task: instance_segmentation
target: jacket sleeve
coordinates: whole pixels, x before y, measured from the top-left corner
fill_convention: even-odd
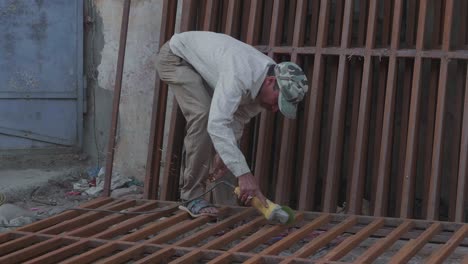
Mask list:
[[[230,74],[227,75],[221,75],[216,86],[213,96],[210,111],[207,130],[212,140],[214,147],[229,170],[237,177],[249,172],[250,170],[244,156],[238,146],[237,142],[242,134],[243,122],[234,116],[239,107],[243,95],[245,91],[245,87],[241,80]]]

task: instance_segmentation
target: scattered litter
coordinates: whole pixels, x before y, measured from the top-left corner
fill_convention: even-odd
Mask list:
[[[28,210],[25,209],[15,205],[6,203],[0,206],[0,215],[4,220],[8,222],[15,218],[22,216],[32,217],[33,213]]]
[[[31,217],[23,216],[21,216],[11,220],[8,225],[13,226],[22,226],[33,223],[36,220]]]
[[[73,184],[73,189],[76,191],[83,191],[87,190],[90,186],[89,181],[85,179],[81,179],[81,180]]]
[[[101,169],[102,168],[96,167],[91,167],[93,168],[89,168],[87,171],[87,173],[90,178],[93,178],[97,177]]]
[[[103,167],[98,171],[97,177],[89,180],[83,179],[78,182],[74,184],[74,190],[79,191],[84,195],[97,196],[104,190],[104,186],[105,168]],[[118,174],[114,174],[112,178],[110,190],[114,190],[128,186],[134,185],[138,186],[140,182],[129,177],[125,177]],[[76,184],[77,188],[75,188]]]

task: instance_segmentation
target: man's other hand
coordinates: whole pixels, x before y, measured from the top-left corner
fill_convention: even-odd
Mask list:
[[[266,201],[266,199],[262,193],[259,188],[256,180],[252,174],[251,173],[247,173],[238,177],[238,180],[240,191],[239,199],[245,204],[249,204],[251,199],[254,197],[256,197],[260,200],[264,207],[268,207],[268,205]]]

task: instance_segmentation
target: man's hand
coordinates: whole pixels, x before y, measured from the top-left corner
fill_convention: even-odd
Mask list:
[[[248,204],[253,197],[257,197],[260,200],[264,207],[268,207],[268,205],[266,201],[266,199],[260,190],[256,181],[254,177],[251,173],[247,173],[238,177],[238,180],[240,191],[239,199],[245,204]]]
[[[219,154],[216,154],[214,158],[213,165],[213,170],[209,175],[209,180],[212,182],[220,178],[221,178],[227,173],[228,169],[220,157]]]

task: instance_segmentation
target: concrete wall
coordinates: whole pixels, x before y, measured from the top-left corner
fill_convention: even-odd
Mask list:
[[[154,59],[159,46],[159,37],[162,7],[162,0],[134,0],[131,5],[123,80],[119,114],[118,127],[114,164],[114,172],[127,176],[134,176],[140,179],[144,179],[149,136],[155,75]],[[85,64],[87,75],[87,97],[88,101],[84,127],[84,151],[97,163],[99,157],[99,166],[105,166],[105,154],[107,150],[108,136],[110,127],[113,95],[123,4],[123,0],[86,0],[86,13],[88,17],[88,22],[85,27]]]

